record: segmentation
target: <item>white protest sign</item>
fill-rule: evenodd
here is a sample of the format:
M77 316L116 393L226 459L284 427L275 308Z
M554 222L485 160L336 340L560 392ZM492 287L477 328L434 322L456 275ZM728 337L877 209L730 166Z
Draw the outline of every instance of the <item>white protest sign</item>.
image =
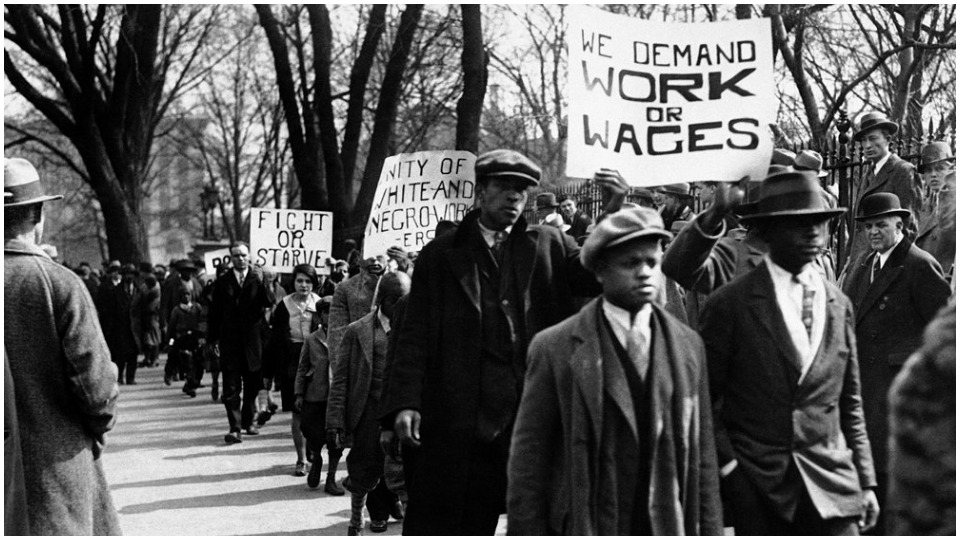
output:
M331 254L333 238L333 213L329 212L279 209L252 208L250 218L251 262L277 272L291 273L297 264L308 264L321 269Z
M764 178L774 146L768 125L776 123L777 105L774 80L770 20L765 18L708 23L663 23L627 17L583 6L571 6L569 33L569 130L566 174L572 177L589 178L601 167L618 170L633 186L650 186L671 183L715 180L731 182L749 174L754 181Z
M363 252L364 258L386 254L389 247L396 246L408 252L420 251L426 243L433 239L438 221L460 221L473 204L475 195L474 168L476 156L467 151L426 151L392 156L384 161L365 233Z
M215 276L216 274L216 269L220 262L229 259L230 255L229 248L220 249L211 251L204 253L205 270L208 275Z

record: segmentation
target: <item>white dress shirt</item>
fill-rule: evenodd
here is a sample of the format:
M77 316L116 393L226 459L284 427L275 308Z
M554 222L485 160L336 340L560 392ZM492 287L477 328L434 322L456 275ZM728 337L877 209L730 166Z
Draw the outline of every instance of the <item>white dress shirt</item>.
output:
M826 300L825 287L822 279L811 264L807 264L797 276L802 283L797 283L790 272L777 265L770 259L769 255L765 255L765 261L773 282L778 305L792 342L800 357L802 366L800 378L798 382L802 382L816 356L824 334L826 314ZM809 337L802 318L803 284L814 292L813 303L813 323Z
M633 332L642 338L638 341L642 344L641 354L645 356L649 354L651 335L650 319L652 314L652 308L650 304L645 304L632 319L628 311L607 301L602 301L602 310L605 317L609 321L615 337L626 351L628 347L628 339Z
M874 177L878 174L881 169L889 159L892 154L888 152L885 157L878 161L874 166Z
M495 242L495 234L500 231L495 231L486 227L478 220L477 222L484 240L489 248L492 248ZM509 236L512 229L512 225L505 228L503 232L505 232Z

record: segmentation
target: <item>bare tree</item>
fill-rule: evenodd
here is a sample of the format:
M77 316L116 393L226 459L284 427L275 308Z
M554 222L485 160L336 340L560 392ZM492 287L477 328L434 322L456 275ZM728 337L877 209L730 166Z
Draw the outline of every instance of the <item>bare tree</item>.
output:
M487 69L489 57L484 50L481 13L478 5L470 5L462 5L463 50L461 62L464 75L463 92L457 106L457 124L456 149L477 153L479 146L480 124L487 81Z

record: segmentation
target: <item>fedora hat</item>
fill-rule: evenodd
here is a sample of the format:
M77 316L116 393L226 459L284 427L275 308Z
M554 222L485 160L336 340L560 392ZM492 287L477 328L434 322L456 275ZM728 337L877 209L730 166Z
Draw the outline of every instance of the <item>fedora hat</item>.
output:
M796 154L792 151L782 148L774 148L770 161L771 165L793 166Z
M660 192L683 197L688 197L692 198L693 196L690 192L690 183L678 183L676 184L670 184L658 186L654 190Z
M536 200L536 204L537 208L554 208L559 206L557 199L555 194L551 192L545 192L537 195Z
M62 195L45 195L37 170L27 160L20 158L4 158L4 207L12 207L40 203L52 200L62 199Z
M821 195L821 189L815 174L809 171L798 171L790 169L769 175L760 186L759 196L751 212L740 217L743 223L787 217L821 217L825 220L846 213L846 208L831 209Z
M823 169L823 158L818 152L811 150L802 150L796 157L794 160L793 167L797 170L814 172L820 178L827 176L829 173Z
M512 150L498 149L484 153L477 158L475 165L475 175L478 182L486 178L511 177L526 181L531 186L539 185L541 174L541 170L539 166L521 153Z
M121 268L120 272L122 275L133 274L137 274L139 273L136 266L132 263L125 263Z
M920 173L925 172L926 167L935 163L955 159L950 147L946 142L940 141L936 141L926 145L921 148L921 154Z
M185 270L196 271L197 269L196 265L194 264L192 260L188 259L182 259L176 263L175 267L178 271Z
M883 192L869 195L862 200L858 214L855 218L856 221L863 221L890 215L896 215L901 217L906 221L911 215L910 210L901 208L899 197L892 193Z
M865 136L868 131L876 129L887 129L892 134L896 134L899 130L899 126L887 118L882 113L876 112L871 112L862 117L860 123L858 131L853 135L854 141L859 141Z

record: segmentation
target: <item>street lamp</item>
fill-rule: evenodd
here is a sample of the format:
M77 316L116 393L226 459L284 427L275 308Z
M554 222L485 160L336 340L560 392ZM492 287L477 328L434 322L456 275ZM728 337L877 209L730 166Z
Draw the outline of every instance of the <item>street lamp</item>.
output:
M215 225L214 212L219 203L220 197L220 189L213 185L206 185L201 195L201 207L203 214L203 234L206 239L214 239Z

